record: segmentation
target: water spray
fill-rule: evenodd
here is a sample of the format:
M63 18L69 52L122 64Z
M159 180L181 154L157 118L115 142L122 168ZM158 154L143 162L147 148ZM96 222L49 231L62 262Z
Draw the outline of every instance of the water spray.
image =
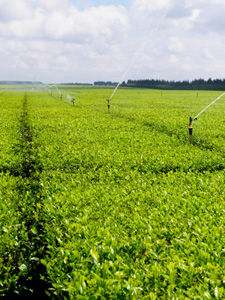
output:
M109 106L109 100L110 102L116 92L123 81L125 77L130 70L133 65L135 60L139 57L145 47L145 45L144 44L134 56L128 67L122 76L119 82L113 92L109 99L107 100ZM150 34L151 34L156 31L157 31L159 26L164 18L166 18L167 14L168 14L168 10L166 10L159 19L157 23L153 29L151 31L150 29Z
M59 89L58 88L55 84L51 85L46 84L44 85L47 90L51 93L51 97L52 95L52 89L54 86L60 96L60 100L62 100L63 96Z
M76 98L72 98L68 93L67 95L67 99L71 101L74 107L75 99Z
M212 105L223 96L225 95L225 92L222 94L213 101L207 106L198 114L193 118L190 117L189 120L189 126L188 128L189 130L190 144L192 144L192 133L193 129L192 125L192 121L197 120L198 117L204 112Z
M119 87L121 83L120 84L121 80L117 85L113 92L111 96L108 100L108 102L109 104L109 100L110 102L112 98Z
M56 89L60 95L61 97L61 93L56 85L54 85Z
M48 85L49 84L44 84L44 86L47 91L48 93L49 91L49 95L52 96L52 86Z
M48 91L46 92L50 92L50 90L49 85L45 84L42 84L41 86L43 90Z
M196 115L195 119L194 117L193 120L197 119L197 116L198 117L207 109L212 105L223 96L225 95L225 92L222 94L212 102L205 108L197 115Z

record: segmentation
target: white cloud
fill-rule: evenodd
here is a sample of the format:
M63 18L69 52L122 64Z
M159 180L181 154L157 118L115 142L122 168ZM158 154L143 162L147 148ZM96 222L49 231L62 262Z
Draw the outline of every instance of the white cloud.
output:
M172 63L179 63L180 62L180 58L178 56L174 55L170 55L170 57L169 61Z
M219 4L225 6L225 2L222 0L212 0L212 3L217 4Z
M26 39L46 39L66 40L76 42L88 42L92 39L103 39L106 41L118 37L127 32L129 25L128 16L127 18L126 11L121 7L116 7L112 6L95 8L94 7L81 11L72 6L68 10L68 4L62 9L58 9L60 3L62 6L62 1L47 1L38 0L37 2L43 6L47 3L47 7L53 7L55 2L54 10L45 11L40 6L34 10L30 15L25 17L21 20L16 18L12 20L9 18L8 22L4 22L0 21L0 34L7 37L12 37Z
M176 37L169 37L168 44L168 49L173 52L182 53L185 51L185 48L183 43L180 38Z
M203 57L208 60L211 60L215 58L212 52L213 51L211 51L207 48L205 48L201 51L203 51Z
M59 9L64 9L66 6L68 9L69 5L69 2L66 0L65 1L59 0L32 0L34 5L37 7L49 10L55 10L56 8Z
M201 77L224 77L224 66L223 59L225 36L224 1L216 0L135 0L131 1L130 9L122 5L113 5L113 0L111 5L92 6L93 1L85 1L81 9L67 0L0 0L0 44L5 47L0 47L1 79L15 78L16 76L27 79L35 73L40 80L47 81L84 81L91 82L95 80L120 80L128 69L127 78L140 78L189 79Z
M134 0L133 3L134 8L140 11L144 11L144 12L148 11L152 12L160 10L164 10L169 9L171 5L171 1L169 0L156 0L158 1L152 0Z
M0 3L0 20L4 22L5 20L6 22L17 19L20 20L21 20L25 18L30 17L32 18L32 11L28 5L27 6L26 0L16 0L18 1L10 0L1 0Z

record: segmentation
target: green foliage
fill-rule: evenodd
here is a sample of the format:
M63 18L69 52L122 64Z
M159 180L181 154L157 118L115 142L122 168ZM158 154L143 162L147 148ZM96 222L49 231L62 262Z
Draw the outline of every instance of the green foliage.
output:
M147 88L153 89L170 90L200 90L219 91L224 91L225 87L225 79L213 79L213 81L210 77L207 81L203 79L196 79L191 81L185 80L181 81L177 81L155 80L154 79L148 80L128 80L127 83L123 82L122 86L124 87Z
M0 125L4 136L1 141L0 208L1 231L0 254L0 289L2 297L20 295L33 295L38 298L38 290L33 287L37 282L42 293L39 299L45 297L60 299L221 299L225 298L224 249L225 240L224 229L225 220L224 213L225 207L224 194L225 168L223 121L222 113L225 105L222 100L213 106L193 124L194 145L189 145L188 120L218 96L218 92L199 92L197 100L195 92L178 92L120 89L111 104L111 113L107 114L107 101L112 90L87 87L70 89L62 86L63 100L59 100L58 94L28 93L21 106L22 94L8 94L0 98L3 108ZM76 99L74 107L66 97L67 93Z

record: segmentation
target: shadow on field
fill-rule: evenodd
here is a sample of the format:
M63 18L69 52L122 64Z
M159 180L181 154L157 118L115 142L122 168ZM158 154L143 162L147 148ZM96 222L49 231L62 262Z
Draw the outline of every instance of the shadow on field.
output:
M38 300L57 299L50 292L52 287L49 280L46 268L41 262L47 254L48 246L48 241L46 227L51 222L51 218L46 214L43 208L45 199L40 177L42 172L42 166L38 158L38 146L35 142L35 132L30 122L27 101L27 96L24 97L23 108L19 120L18 139L18 143L15 150L20 156L19 164L12 175L18 176L18 180L14 190L14 195L11 200L18 218L16 227L12 229L11 235L15 237L17 242L11 245L6 243L4 251L3 261L5 268L3 274L3 278L7 278L2 285L1 298L9 300L16 299L31 299ZM45 293L48 292L49 296Z

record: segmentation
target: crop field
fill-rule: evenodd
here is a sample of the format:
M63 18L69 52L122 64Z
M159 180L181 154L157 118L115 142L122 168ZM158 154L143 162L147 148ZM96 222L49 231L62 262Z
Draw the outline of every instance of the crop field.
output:
M7 299L60 299L180 299L225 299L225 97L223 97L202 114L193 124L193 146L189 141L188 125L190 116L194 117L221 93L201 91L165 91L119 88L111 102L110 114L106 104L113 90L109 88L58 86L63 99L54 88L51 92L34 90L25 92L21 89L9 90L8 86L0 88L0 235L0 299Z

